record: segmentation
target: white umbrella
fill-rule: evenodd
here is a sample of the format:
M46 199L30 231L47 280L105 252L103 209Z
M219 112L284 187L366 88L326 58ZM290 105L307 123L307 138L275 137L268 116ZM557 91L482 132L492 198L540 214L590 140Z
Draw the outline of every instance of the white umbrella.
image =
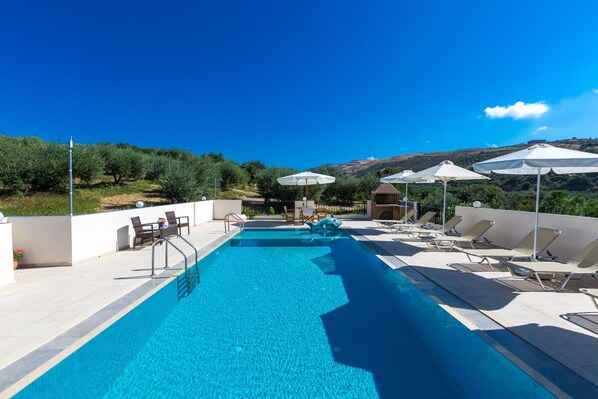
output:
M539 214L539 199L541 175L549 173L551 170L558 174L585 173L598 172L598 154L584 152L556 147L544 143L531 146L528 148L488 160L473 164L475 170L482 173L488 173L493 172L501 174L530 175L537 175L536 200L536 206L533 260L536 260L537 237Z
M487 177L479 174L453 164L451 161L445 160L437 165L406 177L407 180L414 181L428 180L441 181L444 187L443 210L443 233L444 231L444 227L446 220L446 196L447 184L449 181L460 180L473 180L490 179Z
M308 184L309 185L326 184L335 183L335 177L331 176L314 173L309 171L305 171L297 174L281 177L277 179L278 183L282 185L286 185L305 186L305 197L307 197Z
M414 182L406 178L415 173L411 170L405 170L403 171L380 179L380 182L385 183L406 183L406 192L404 200L405 202L405 223L407 223L407 212L408 190L408 184ZM418 181L415 183L433 183L433 180L423 180L422 181Z

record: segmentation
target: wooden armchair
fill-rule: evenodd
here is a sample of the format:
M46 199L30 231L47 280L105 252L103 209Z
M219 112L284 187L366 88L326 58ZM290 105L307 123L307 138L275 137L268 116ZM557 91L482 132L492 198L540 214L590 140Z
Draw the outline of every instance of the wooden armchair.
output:
M134 240L133 241L134 249L136 248L136 244L139 239L140 243L140 247L142 247L145 240L149 239L153 243L156 238L160 238L161 234L160 230L158 228L154 228L155 223L141 223L140 217L132 217L131 220L135 234Z
M306 223L308 221L315 222L314 218L315 216L315 212L314 208L303 206L305 207L301 207L301 211L300 216L301 214L301 221L302 223Z
M288 210L286 204L284 207L284 213L283 217L284 217L286 223L295 223L295 214L294 210Z
M165 212L167 221L168 221L169 226L172 225L178 225L178 230L179 234L182 234L182 229L183 227L187 227L188 233L189 236L190 232L190 228L189 217L187 216L180 217L176 217L174 211L168 211L170 212ZM183 223L182 219L186 219L185 223L184 221Z

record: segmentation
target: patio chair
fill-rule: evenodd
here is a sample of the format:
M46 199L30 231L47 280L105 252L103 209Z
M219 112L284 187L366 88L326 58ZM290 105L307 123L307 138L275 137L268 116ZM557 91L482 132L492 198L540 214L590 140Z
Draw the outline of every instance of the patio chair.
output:
M314 218L315 214L314 212L314 208L305 206L301 208L300 214L301 218L301 222L304 223L308 221L314 222Z
M132 217L131 220L135 234L134 240L133 241L134 249L136 248L136 244L139 239L140 243L140 247L142 247L145 240L149 239L153 243L156 238L160 238L161 234L160 230L158 228L154 228L155 223L141 223L140 217Z
M534 243L534 230L532 230L512 249L504 249L500 248L492 249L464 249L463 251L472 263L477 262L471 257L482 258L478 263L482 264L485 261L494 271L494 268L490 262L490 258L511 258L508 260L514 260L518 258L528 259L532 260ZM537 253L541 253L562 233L559 229L539 228L537 238Z
M598 310L598 288L581 288L579 291L589 296L596 307Z
M456 230L456 226L465 218L462 216L456 215L446 222L444 228L444 233L441 225L432 229L427 229L423 228L404 230L408 235L413 236L417 238L423 236L429 236L436 235L434 236L452 234L458 235L458 232Z
M288 210L286 204L284 207L284 216L283 214L286 223L295 223L295 211L293 210Z
M431 211L427 212L415 222L411 224L394 225L390 227L397 232L404 232L410 229L420 229L429 223L436 214L436 212Z
M466 231L459 237L455 236L441 236L432 238L428 243L430 245L440 249L448 249L449 251L453 249L455 245L461 246L464 244L469 244L474 249L474 243L479 242L490 243L490 241L485 238L484 235L496 222L489 220L480 220Z
M500 263L507 267L514 278L524 278L535 277L541 287L545 290L561 291L574 275L580 275L581 278L586 275L595 275L598 271L598 238L589 244L578 254L564 264L552 261L528 262L522 262L504 261ZM540 274L552 274L554 278L557 273L565 275L565 279L559 287L555 289L548 288L543 284Z
M178 233L182 235L182 229L183 227L187 227L188 233L189 236L190 232L190 227L189 218L188 216L176 217L175 212L173 211L167 211L169 212L165 212L167 221L168 221L169 226L173 225L177 225L178 227ZM183 223L182 219L186 219L185 223L184 221Z

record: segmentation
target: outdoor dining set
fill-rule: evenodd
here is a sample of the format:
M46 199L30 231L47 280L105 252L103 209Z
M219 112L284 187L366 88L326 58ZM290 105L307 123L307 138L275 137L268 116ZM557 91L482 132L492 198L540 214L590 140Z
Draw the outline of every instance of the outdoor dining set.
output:
M142 223L140 217L136 216L131 218L132 225L135 232L135 236L133 242L133 248L135 248L138 242L141 248L145 241L150 241L153 243L156 239L165 238L174 234L182 234L183 228L187 227L187 234L190 234L190 225L188 216L177 217L174 211L165 212L166 218L160 218L157 222Z

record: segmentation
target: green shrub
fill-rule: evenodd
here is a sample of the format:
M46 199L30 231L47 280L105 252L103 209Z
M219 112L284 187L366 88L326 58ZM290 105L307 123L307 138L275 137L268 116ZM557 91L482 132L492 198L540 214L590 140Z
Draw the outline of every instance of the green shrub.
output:
M103 146L102 151L102 155L105 161L105 173L112 176L116 184L121 183L125 179L139 179L143 177L147 168L145 156L138 152L130 148L120 148L109 146Z
M170 201L174 203L187 202L198 200L200 196L199 191L199 187L194 173L179 162L174 162L169 165L162 181L162 185L161 186L163 195Z
M73 176L80 179L88 187L101 178L104 172L105 164L104 160L97 149L91 146L87 146L75 145L73 149Z

